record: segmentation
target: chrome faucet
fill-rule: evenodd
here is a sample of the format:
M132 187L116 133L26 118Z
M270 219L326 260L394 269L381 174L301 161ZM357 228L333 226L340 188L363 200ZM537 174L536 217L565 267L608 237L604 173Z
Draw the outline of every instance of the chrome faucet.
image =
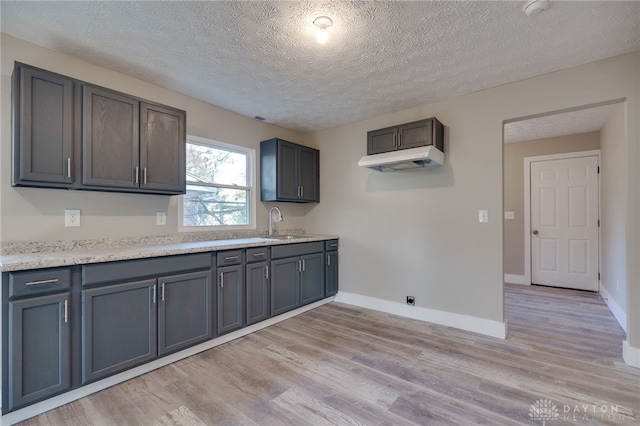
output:
M268 234L269 236L273 235L273 217L274 209L277 213L276 221L280 223L283 219L282 214L280 210L277 206L275 206L270 209L269 214L269 227Z

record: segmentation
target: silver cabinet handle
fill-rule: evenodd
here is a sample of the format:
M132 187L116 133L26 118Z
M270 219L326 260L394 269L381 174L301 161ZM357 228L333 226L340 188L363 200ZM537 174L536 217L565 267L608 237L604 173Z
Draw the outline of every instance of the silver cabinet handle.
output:
M304 272L306 268L305 259L302 259L302 272Z
M228 256L230 257L225 257L225 261L234 260L240 259L239 258L239 256Z
M220 284L221 288L224 288L224 274L222 271L220 274Z
M146 185L147 183L147 169L145 166L143 169L143 184Z
M25 283L26 286L43 285L47 284L51 284L55 283L59 281L60 280L56 278L54 279L50 279L37 281L33 281Z
M73 177L71 175L71 157L67 158L67 177L69 178Z
M137 165L135 168L135 184L138 184L139 182L139 168Z
M299 196L304 197L304 186L299 187L301 188L301 195Z
M393 146L395 149L396 145L396 135L394 132L392 140Z
M165 283L162 283L161 290L161 299L164 303L165 297Z
M402 140L402 136L401 138L402 134L400 132L398 135L398 140L397 147L400 148L401 146Z
M68 321L68 300L65 299L64 302L64 312L63 316L64 318L64 322L67 323Z
M539 233L539 231L538 230L534 230L532 231L533 235L538 235Z
M265 279L269 280L269 267L267 264L265 267Z
M255 253L254 252L253 257L263 257L265 256L265 252L261 252L259 253Z
M332 243L334 244L330 244L330 247L336 247L339 245L336 243Z
M331 266L331 256L327 256L327 266Z
M153 286L152 297L152 303L155 304L156 302L156 285Z
M302 260L298 260L298 271L301 272L302 272Z

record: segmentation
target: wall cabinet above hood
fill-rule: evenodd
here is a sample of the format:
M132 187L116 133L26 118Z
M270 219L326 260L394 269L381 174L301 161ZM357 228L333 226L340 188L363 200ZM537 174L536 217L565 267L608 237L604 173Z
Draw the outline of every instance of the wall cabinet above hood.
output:
M362 157L357 165L370 168L380 171L391 171L422 167L437 166L442 165L444 161L444 125L435 118L427 119L372 131L367 133L367 155Z

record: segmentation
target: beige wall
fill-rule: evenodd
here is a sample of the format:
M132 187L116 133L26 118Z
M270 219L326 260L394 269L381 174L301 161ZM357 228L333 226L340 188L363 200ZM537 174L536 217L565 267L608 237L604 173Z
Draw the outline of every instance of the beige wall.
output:
M530 260L524 258L524 158L534 156L572 152L594 150L599 149L600 143L600 137L599 132L590 133L534 140L516 143L505 144L504 149L504 211L514 211L514 220L504 220L504 274L523 276L525 269L525 262Z
M626 207L627 173L626 166L627 148L625 144L624 111L624 104L617 104L601 131L601 284L622 310L627 313L627 282L626 273L627 263L625 254L626 246L626 225L627 214Z
M503 321L503 188L502 121L624 98L626 111L635 119L625 121L626 137L624 143L632 147L638 146L639 53L634 53L518 82L456 98L366 120L310 135L309 143L321 148L321 184L324 189L322 202L309 214L308 225L311 232L334 232L341 236L341 260L340 279L341 291L403 303L405 295L414 295L418 306L468 315L496 321ZM443 167L393 173L380 173L357 167L358 159L366 153L366 131L436 115L447 127L446 163ZM638 227L628 220L627 229L635 243L627 246L627 255L638 260ZM634 183L633 201L627 213L638 220L637 178L629 176L629 181ZM640 320L629 331L629 343L640 348ZM628 278L630 293L639 294L640 277L635 270ZM634 148L627 160L637 169L640 165L638 151ZM489 210L489 223L478 223L478 209ZM640 310L640 298L633 301L636 312ZM407 314L414 308L406 306Z
M38 240L70 240L113 237L177 234L177 207L180 197L142 194L127 194L14 187L10 187L10 166L11 134L10 126L11 92L10 84L14 61L22 62L146 99L170 105L187 111L187 134L253 148L258 152L259 141L278 136L296 142L302 142L302 135L254 120L152 84L142 81L83 62L73 57L40 47L6 35L1 34L1 74L0 99L2 123L0 137L0 185L1 241ZM282 225L288 228L299 228L304 226L304 216L313 206L281 204L285 221ZM64 208L77 208L82 210L81 228L64 228ZM258 229L267 229L267 209L272 206L260 202L258 193L257 213ZM157 226L155 217L157 211L167 211L167 226Z

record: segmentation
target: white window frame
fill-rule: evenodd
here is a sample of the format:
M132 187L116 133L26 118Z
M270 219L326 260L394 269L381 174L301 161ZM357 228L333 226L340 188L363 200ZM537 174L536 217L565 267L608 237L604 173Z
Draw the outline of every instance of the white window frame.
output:
M243 154L247 156L248 165L247 170L247 185L249 193L247 198L249 205L249 224L245 225L227 225L205 226L184 226L184 195L179 196L178 209L178 232L224 232L238 230L252 230L256 229L256 206L257 202L256 187L256 150L249 148L200 137L187 135L186 142L226 150ZM234 188L231 186L220 185L223 187Z

